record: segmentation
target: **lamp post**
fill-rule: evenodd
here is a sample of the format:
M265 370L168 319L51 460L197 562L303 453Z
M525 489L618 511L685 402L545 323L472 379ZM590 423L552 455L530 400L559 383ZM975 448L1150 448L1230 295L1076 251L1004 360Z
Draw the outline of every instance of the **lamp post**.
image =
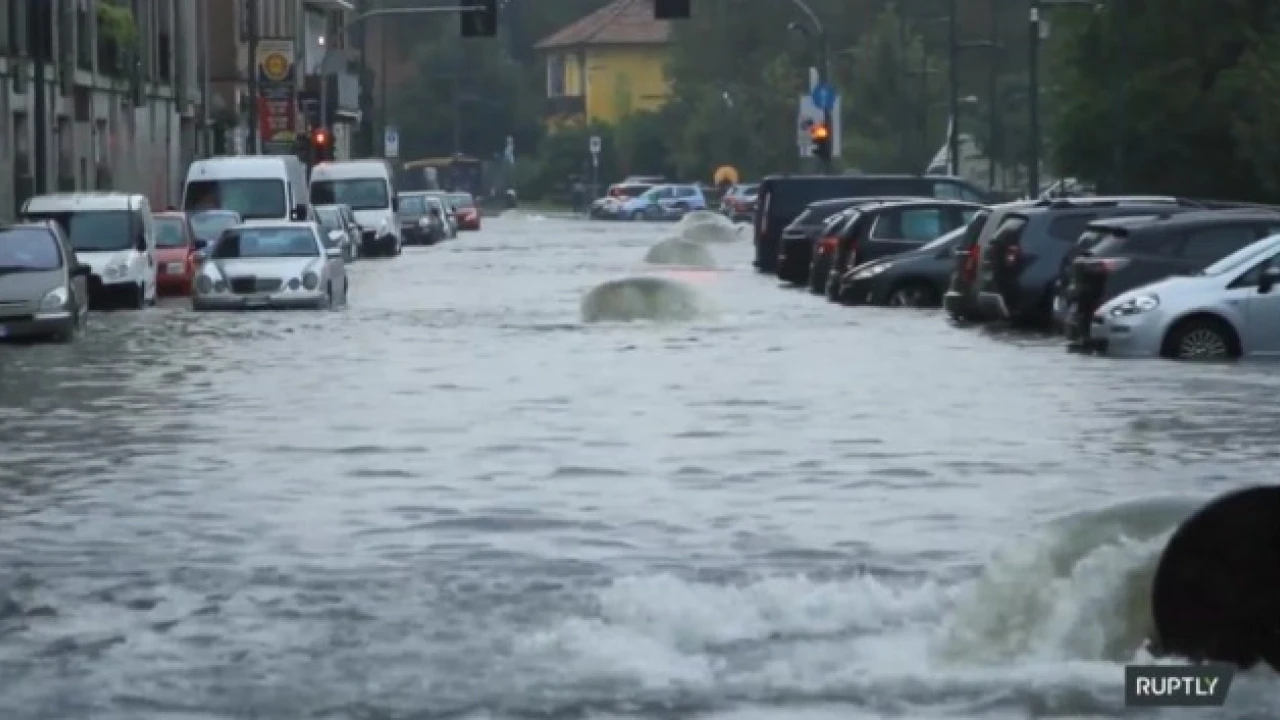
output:
M823 24L817 15L804 0L791 0L794 6L806 15L811 27L807 27L801 24L793 22L788 25L788 29L816 40L818 47L817 70L819 84L829 83L831 75L827 35ZM833 119L831 111L823 108L823 122L828 131L834 133ZM832 169L832 159L830 155L822 159L824 173L830 174Z
M1043 12L1051 7L1077 6L1092 7L1096 12L1105 7L1097 0L1032 0L1029 15L1028 42L1028 115L1029 137L1028 160L1028 193L1030 197L1038 197L1040 193L1040 173L1042 134L1040 116L1039 47L1044 37ZM1113 108L1116 112L1113 131L1117 133L1114 148L1117 173L1123 170L1122 127L1124 118L1122 106L1124 67L1115 67L1111 75L1115 83ZM1118 12L1116 16L1122 15L1123 0L1111 0ZM1119 44L1123 49L1124 43L1122 39Z

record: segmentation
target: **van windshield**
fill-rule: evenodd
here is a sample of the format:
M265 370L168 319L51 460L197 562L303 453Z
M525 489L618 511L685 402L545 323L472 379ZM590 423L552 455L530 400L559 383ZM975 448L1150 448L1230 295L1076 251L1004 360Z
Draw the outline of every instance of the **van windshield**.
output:
M347 204L354 210L376 210L387 209L390 205L388 184L385 180L378 178L357 178L341 180L313 180L311 184L311 199L313 204Z
M224 209L236 212L245 220L258 219L288 219L291 213L286 200L285 183L280 179L263 179L235 179L190 181L186 186L183 209L189 213L215 209Z
M26 213L23 217L34 220L51 220L57 223L69 239L74 249L83 252L104 252L128 250L133 247L133 236L135 231L141 233L141 220L134 222L135 215L127 210L51 213Z

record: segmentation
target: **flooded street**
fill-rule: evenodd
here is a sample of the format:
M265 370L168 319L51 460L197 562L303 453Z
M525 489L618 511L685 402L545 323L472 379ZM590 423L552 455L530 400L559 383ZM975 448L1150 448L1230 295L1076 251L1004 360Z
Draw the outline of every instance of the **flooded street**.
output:
M1271 366L1116 362L1068 355L1057 342L952 328L936 313L836 306L753 273L749 241L710 248L726 271L664 271L641 262L667 228L509 216L443 245L352 265L351 306L335 313L193 314L179 301L142 312L98 315L77 345L0 348L0 717L29 720L693 717L768 718L1122 716L1122 670L1149 631L1145 595L1155 558L1171 528L1212 493L1274 476L1279 382ZM676 324L582 323L581 298L601 282L639 273L668 275L694 287L707 304L699 318ZM1275 716L1267 686L1238 678L1230 699L1231 717Z

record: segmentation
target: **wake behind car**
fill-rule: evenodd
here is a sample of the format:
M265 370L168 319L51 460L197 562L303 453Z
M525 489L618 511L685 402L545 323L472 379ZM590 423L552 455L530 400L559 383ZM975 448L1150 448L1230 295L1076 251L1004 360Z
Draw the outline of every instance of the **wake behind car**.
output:
M1109 356L1136 358L1164 358L1194 360L1218 360L1252 356L1280 356L1280 235L1273 235L1234 253L1190 276L1174 276L1121 294L1100 307L1092 316L1089 345Z
M0 338L71 340L82 327L88 308L87 278L91 268L78 262L74 251L56 223L46 221L14 225L0 225Z
M70 241L80 262L91 267L88 285L91 306L99 307L120 307L140 309L156 300L155 236L154 221L149 202L145 196L120 193L66 193L32 197L25 202L20 217L25 220L50 220L56 222Z
M286 223L247 223L230 229L210 245L198 242L197 261L200 267L194 284L193 308L197 310L229 310L301 308L322 309L345 303L348 292L348 281L340 247L326 248L318 224L290 222Z

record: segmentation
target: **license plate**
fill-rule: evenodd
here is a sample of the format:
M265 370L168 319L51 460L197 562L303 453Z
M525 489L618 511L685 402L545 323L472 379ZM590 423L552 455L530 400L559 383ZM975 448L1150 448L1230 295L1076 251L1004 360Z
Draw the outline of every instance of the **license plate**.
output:
M252 298L246 298L245 305L249 307L265 307L270 303L267 297L254 297Z
M178 275L182 275L186 267L181 263L170 263L165 266L165 274Z

